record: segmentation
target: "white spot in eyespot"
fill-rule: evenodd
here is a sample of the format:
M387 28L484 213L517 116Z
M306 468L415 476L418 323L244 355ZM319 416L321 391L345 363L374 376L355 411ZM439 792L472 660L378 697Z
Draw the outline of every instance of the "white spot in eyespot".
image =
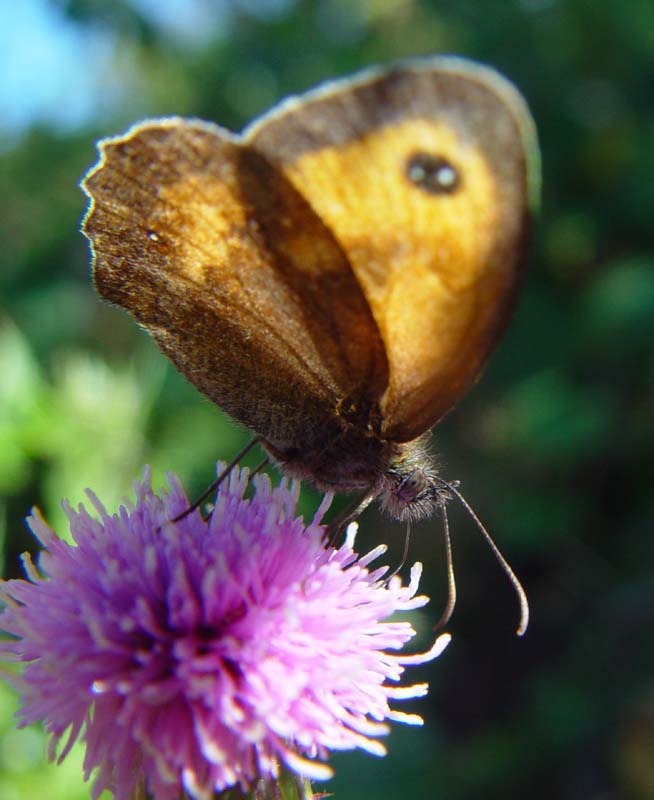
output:
M411 164L409 171L409 179L413 182L417 183L423 181L426 176L426 171L424 167L420 164Z
M152 231L148 231L147 236L150 240L154 242L158 242L160 239L159 235L156 232Z
M453 185L456 181L457 177L455 172L451 166L443 165L438 171L437 175L437 179L440 185L444 187L449 187Z

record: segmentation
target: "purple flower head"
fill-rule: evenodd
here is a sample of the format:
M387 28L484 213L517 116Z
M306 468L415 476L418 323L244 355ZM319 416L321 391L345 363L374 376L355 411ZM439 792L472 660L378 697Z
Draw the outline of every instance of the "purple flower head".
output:
M389 700L425 695L426 685L396 686L405 666L436 658L450 639L443 634L428 653L415 656L396 654L415 633L409 622L382 621L396 611L421 607L428 598L416 595L421 565L414 565L408 587L397 577L384 581L385 567L370 571L368 564L385 550L381 546L360 559L352 550L352 536L338 549L327 547L319 520L329 503L325 501L309 526L295 515L299 485L284 483L274 490L266 476L254 478L255 496L245 500L248 470L234 470L218 491L215 509L207 522L196 512L173 524L170 520L187 508L188 501L176 478L169 476L170 490L157 496L152 492L149 471L135 487L136 501L110 516L92 493L88 495L100 519L65 505L75 545L60 540L36 511L28 522L43 547L37 568L25 558L27 580L0 582L0 595L6 603L0 627L16 638L0 642L0 654L26 664L17 682L22 696L22 726L42 719L51 737L51 757L61 737L69 731L60 760L81 733L86 743L85 776L97 769L93 798L109 787L117 800L126 800L142 779L157 800L175 800L181 787L193 798L210 798L214 791L277 776L280 763L308 778L326 778L332 773L324 762L330 750L360 747L378 755L385 752L377 737L387 732L386 719L420 724L421 718L391 710Z

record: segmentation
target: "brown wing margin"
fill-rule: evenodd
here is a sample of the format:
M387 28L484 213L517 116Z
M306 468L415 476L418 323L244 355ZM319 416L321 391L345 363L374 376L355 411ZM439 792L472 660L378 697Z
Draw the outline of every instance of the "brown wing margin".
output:
M357 425L378 418L377 404L388 383L387 361L376 323L346 257L328 229L299 193L266 159L216 127L180 118L145 122L123 135L100 143L101 159L82 182L91 202L82 227L93 251L95 285L102 297L128 310L151 334L181 372L215 403L283 450L290 445L309 448L325 436L351 398L358 401L349 411Z

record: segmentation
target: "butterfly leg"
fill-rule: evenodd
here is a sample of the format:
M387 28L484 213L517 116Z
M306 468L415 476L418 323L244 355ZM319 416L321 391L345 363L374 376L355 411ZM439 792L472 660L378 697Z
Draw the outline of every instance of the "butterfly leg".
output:
M329 546L335 547L340 538L350 523L354 521L367 507L371 502L375 499L376 495L368 490L367 490L356 497L348 506L330 522L327 533Z
M260 441L261 437L255 436L244 447L200 496L188 507L182 512L172 519L171 522L176 523L183 519L199 507L220 485L223 481L246 454ZM264 467L267 460L266 458L264 462L258 465L254 474Z
M249 479L250 480L256 475L264 469L267 465L271 463L269 458L267 456L250 472Z
M388 576L385 580L386 584L402 569L406 562L408 556L411 533L411 524L410 520L407 520L407 524L405 538L403 553L400 561L398 565Z

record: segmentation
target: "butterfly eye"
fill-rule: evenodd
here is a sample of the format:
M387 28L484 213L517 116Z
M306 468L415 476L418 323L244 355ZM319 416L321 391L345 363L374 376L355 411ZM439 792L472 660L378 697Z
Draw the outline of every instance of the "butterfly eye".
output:
M431 194L452 194L460 188L461 178L457 169L445 158L427 153L415 153L407 160L406 173L408 180Z

